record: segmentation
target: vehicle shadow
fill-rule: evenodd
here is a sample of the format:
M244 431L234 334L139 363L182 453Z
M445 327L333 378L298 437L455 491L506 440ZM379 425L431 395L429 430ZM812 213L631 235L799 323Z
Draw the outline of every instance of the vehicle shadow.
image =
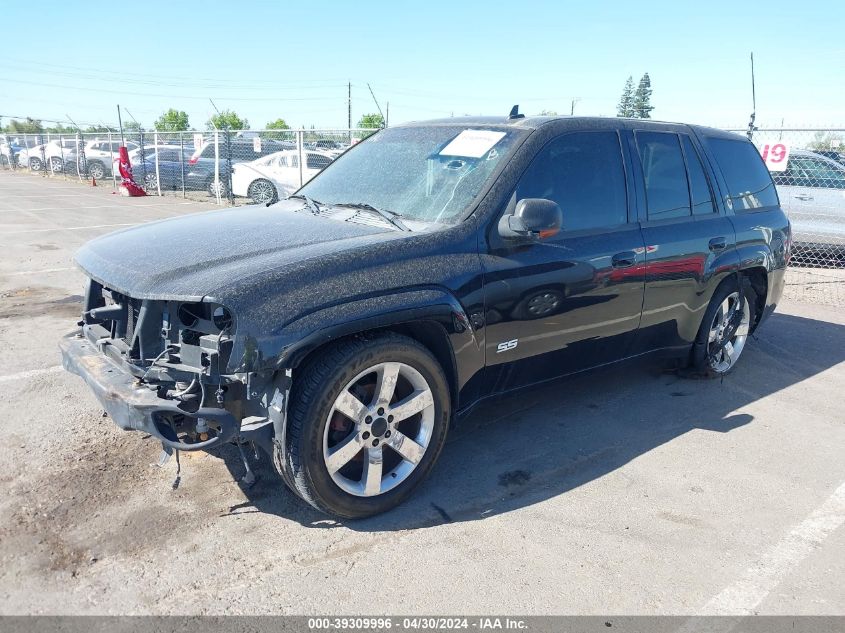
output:
M280 515L309 527L329 528L341 525L357 531L391 531L430 527L441 523L480 520L558 496L620 468L640 456L695 429L724 434L755 421L752 415L735 412L744 406L807 379L845 360L845 326L791 315L775 314L767 321L755 341L750 340L739 366L722 381L687 378L662 370L657 362L632 364L561 380L482 404L454 428L431 475L408 501L389 513L368 519L338 522L312 509L287 490L265 457L255 464L259 482L244 490L248 501L231 508L230 512L260 512ZM228 447L220 453L235 478L245 472L236 448Z

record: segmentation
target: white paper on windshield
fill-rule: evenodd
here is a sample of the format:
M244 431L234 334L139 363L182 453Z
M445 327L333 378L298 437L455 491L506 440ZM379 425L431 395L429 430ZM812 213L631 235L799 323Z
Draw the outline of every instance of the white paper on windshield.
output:
M464 130L459 134L445 147L440 151L440 155L465 157L472 158L481 158L497 143L505 136L505 132L485 130Z

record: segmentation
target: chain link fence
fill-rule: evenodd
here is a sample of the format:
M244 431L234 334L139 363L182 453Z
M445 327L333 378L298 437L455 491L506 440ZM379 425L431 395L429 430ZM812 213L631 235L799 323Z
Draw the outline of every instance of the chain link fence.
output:
M795 127L791 128L762 128L753 130L752 139L766 161L776 186L781 204L791 220L793 234L793 245L785 292L787 297L799 301L845 308L845 128L829 127ZM748 129L734 129L744 134Z
M123 144L127 148L135 182L144 188L148 195L177 196L194 199L214 198L220 204L229 205L273 202L294 192L351 146L377 130L355 128L351 129L252 130L199 132L137 131L125 132L122 137L118 132L63 134L4 134L0 140L0 169L27 171L53 178L65 178L92 181L101 184L108 181L116 190L121 180L118 164L119 149Z

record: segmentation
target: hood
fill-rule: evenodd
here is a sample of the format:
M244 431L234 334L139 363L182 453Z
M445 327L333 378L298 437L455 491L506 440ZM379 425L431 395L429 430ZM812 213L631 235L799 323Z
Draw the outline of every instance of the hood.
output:
M110 288L135 298L198 301L207 296L216 296L221 288L309 259L322 257L408 235L388 227L364 225L315 215L302 210L302 201L290 200L268 207L260 205L220 210L177 217L125 229L92 240L78 251L75 258L79 266L94 279Z

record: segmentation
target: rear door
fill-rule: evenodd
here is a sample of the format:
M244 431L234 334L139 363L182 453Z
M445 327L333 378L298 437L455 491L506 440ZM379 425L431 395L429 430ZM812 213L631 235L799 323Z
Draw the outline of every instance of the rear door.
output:
M555 201L563 211L563 229L557 235L533 242L504 240L492 227L489 252L482 255L484 272L487 373L491 391L501 391L625 358L639 324L643 295L644 245L635 213L628 215L633 198L627 182L625 153L617 130L567 132L549 141L531 162L510 199L507 212L512 212L519 199L544 198Z
M722 261L731 261L736 245L735 231L729 219L720 213L715 202L715 184L710 181L697 140L681 128L672 131L634 130L629 137L634 158L642 232L645 244L645 289L642 319L634 350L638 353L669 347L684 347L694 340L709 300L706 290L711 287L710 280Z

